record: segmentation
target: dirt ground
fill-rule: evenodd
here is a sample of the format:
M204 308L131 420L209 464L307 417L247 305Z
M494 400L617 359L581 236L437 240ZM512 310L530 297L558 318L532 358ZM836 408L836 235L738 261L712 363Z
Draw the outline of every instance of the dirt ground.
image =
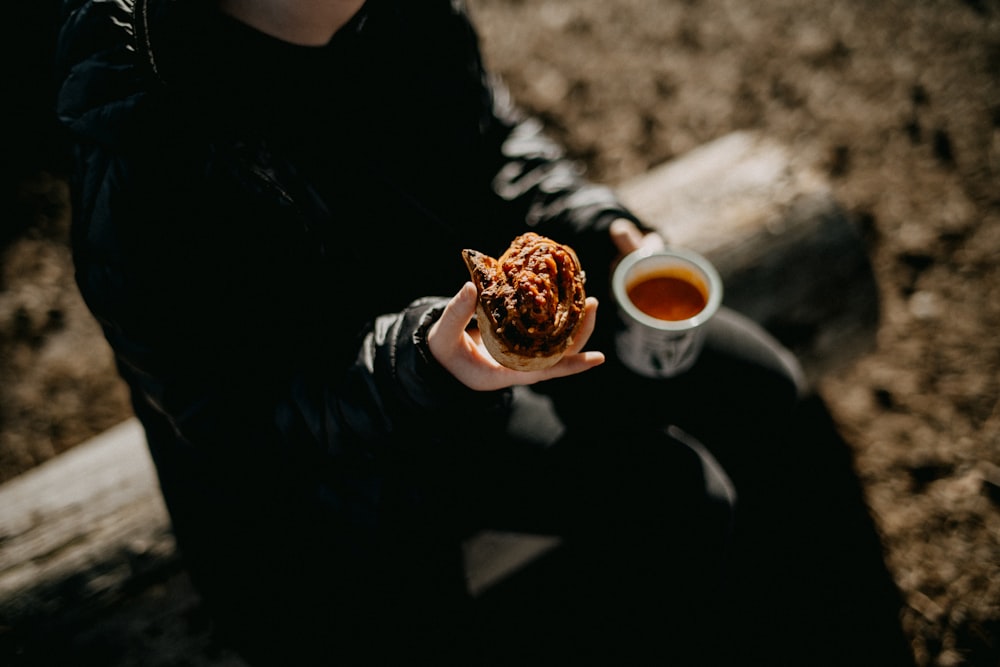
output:
M518 100L541 117L597 180L615 184L735 129L756 129L786 143L829 176L838 199L864 228L881 293L882 317L874 352L824 378L820 388L855 451L856 465L884 542L889 567L906 600L901 617L919 666L1000 665L1000 170L1000 3L994 0L859 0L742 2L737 0L470 0L489 65L506 78ZM3 207L0 269L0 481L10 478L131 415L125 390L115 375L109 351L73 287L64 183L56 169L30 152L49 140L29 134L21 139L27 160L4 176L17 187Z

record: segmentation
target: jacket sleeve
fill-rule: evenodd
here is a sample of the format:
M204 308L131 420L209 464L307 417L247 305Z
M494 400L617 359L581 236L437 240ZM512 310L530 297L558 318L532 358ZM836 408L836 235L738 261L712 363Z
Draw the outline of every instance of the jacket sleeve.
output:
M511 391L476 392L465 387L433 359L427 346L427 332L446 306L446 298L428 297L413 302L401 312L382 315L376 319L363 336L357 356L343 378L335 381L311 371L297 375L290 383L287 401L278 406L277 422L286 435L298 428L308 428L311 441L324 443L329 457L347 455L369 459L385 453L382 449L390 441L397 447L403 447L455 441L474 428L487 428L493 423L498 429L511 400Z
M342 318L343 290L325 289L324 263L317 261L297 210L268 192L248 196L251 185L236 181L239 169L227 165L207 168L202 182L172 178L173 169L159 161L125 161L93 148L79 151L87 177L74 188L74 250L79 287L116 352L118 364L136 394L166 418L181 437L213 447L243 446L250 438L264 447L290 447L311 458L331 460L347 452L369 460L390 444L453 439L470 425L502 417L510 397L508 391L476 392L459 383L430 356L425 337L447 302L443 297L420 298L401 310L376 316L356 335ZM258 433L273 433L278 441L257 438Z

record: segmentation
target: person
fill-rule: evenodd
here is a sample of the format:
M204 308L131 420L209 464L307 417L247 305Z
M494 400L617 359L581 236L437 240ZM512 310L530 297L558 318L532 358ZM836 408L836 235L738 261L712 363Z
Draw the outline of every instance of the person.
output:
M817 637L795 624L800 609L770 595L802 584L802 576L781 584L795 560L823 567L792 545L809 531L766 519L799 502L831 531L838 511L820 512L809 501L831 489L817 480L791 486L788 466L803 449L844 453L830 425L801 409L810 393L795 359L760 328L728 309L712 320L705 349L694 369L670 381L640 379L617 363L612 338L617 319L608 287L611 268L620 255L665 240L621 204L612 189L590 182L537 120L520 110L482 60L473 23L461 3L448 0L135 0L131 2L67 0L57 51L58 116L74 135L73 248L80 291L104 330L143 426L184 561L221 633L251 664L534 664L559 659L719 664L729 637L744 658L756 633L768 636L768 656L783 639L820 659ZM526 229L573 246L587 272L586 327L559 365L526 374L501 367L484 351L473 322L475 295L459 253L465 247L496 255ZM558 535L562 543L553 555L479 597L469 595L462 558L462 541L484 528Z

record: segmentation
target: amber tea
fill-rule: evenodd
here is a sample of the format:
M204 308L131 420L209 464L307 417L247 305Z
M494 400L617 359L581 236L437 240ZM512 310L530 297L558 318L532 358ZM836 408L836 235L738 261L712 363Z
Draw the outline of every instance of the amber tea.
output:
M629 299L638 309L651 316L661 320L676 321L685 320L695 316L704 309L708 301L707 289L692 276L676 271L672 271L644 276L629 286L626 292Z

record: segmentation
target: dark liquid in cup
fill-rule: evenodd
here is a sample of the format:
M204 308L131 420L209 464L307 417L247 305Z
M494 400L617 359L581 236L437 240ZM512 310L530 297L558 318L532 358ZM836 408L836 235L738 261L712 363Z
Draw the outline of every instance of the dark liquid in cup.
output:
M627 290L628 297L637 308L648 315L661 320L676 321L688 319L698 314L706 306L707 298L703 290L686 278L675 275L653 275L644 278L630 286Z

